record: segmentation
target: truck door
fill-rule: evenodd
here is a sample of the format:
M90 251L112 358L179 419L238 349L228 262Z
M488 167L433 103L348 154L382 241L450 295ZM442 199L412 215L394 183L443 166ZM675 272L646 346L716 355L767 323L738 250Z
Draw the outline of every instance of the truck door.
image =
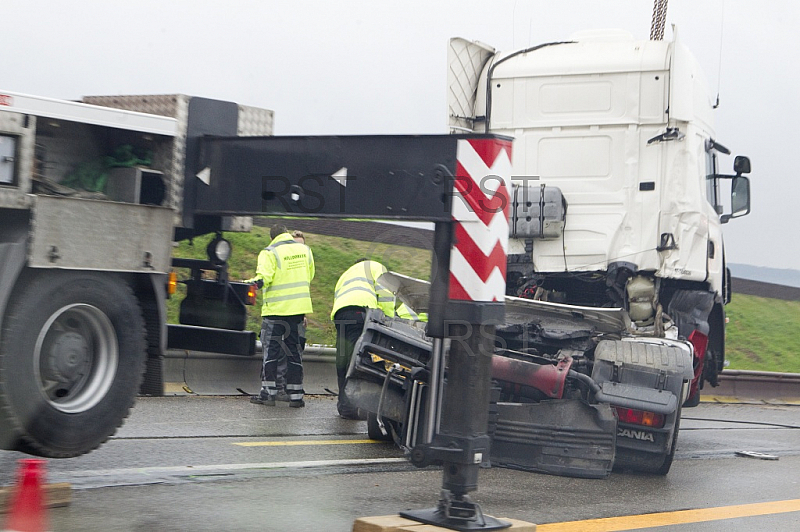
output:
M724 251L721 224L718 217L710 216L708 226L707 280L711 286L711 290L718 294L724 294L723 288L724 278ZM722 205L720 194L719 181L712 177L718 173L718 159L712 142L706 142L706 198L717 214L722 214Z

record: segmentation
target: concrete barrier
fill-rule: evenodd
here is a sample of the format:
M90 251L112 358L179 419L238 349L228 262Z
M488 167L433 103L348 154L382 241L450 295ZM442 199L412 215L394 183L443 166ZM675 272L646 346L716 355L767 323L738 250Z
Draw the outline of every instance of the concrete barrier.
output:
M165 389L165 395L183 395L187 394L208 395L239 395L243 393L254 394L260 390L260 372L262 361L261 351L257 348L257 355L250 357L201 352L171 350L166 353L163 366ZM303 355L304 377L304 389L307 394L329 394L328 390L337 392L338 388L336 375L334 349L327 346L308 345Z
M705 396L710 399L722 397L757 401L794 403L800 401L800 374L757 371L735 370L724 370L720 375L718 387L705 386L701 393L701 398Z

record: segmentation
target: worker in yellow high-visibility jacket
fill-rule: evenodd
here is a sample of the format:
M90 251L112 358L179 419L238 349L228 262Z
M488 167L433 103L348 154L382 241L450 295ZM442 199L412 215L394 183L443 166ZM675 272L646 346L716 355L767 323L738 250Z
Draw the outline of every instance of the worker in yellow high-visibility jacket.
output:
M331 316L337 330L336 355L336 367L339 390L337 409L340 416L349 419L364 419L364 415L350 402L345 393L345 380L355 344L363 330L367 308L379 308L388 316L394 316L395 297L391 291L380 285L378 278L388 270L379 262L361 258L341 275L335 287L334 300Z
M276 381L279 359L284 353L287 359L286 381L285 385L290 407L305 407L304 399L302 358L300 354L298 328L303 322L305 315L313 312L310 294L310 283L316 273L312 251L305 244L296 242L284 225L276 224L270 230L271 242L258 256L256 275L251 281L262 284L263 292L261 339L263 347L263 361L261 373L261 389L259 395L250 398L253 403L274 406L278 390Z

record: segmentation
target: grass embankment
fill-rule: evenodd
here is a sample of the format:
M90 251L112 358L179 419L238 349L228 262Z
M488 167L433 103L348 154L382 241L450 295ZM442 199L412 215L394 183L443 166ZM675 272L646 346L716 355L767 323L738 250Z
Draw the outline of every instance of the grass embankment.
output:
M738 294L734 294L731 304L726 307L728 318L726 355L731 369L800 373L800 302L779 300ZM305 234L315 257L316 275L311 287L314 312L309 318L308 342L314 344L335 345L335 332L329 318L333 300L333 289L338 278L357 258L365 256L380 261L391 270L418 278L428 279L430 274L430 251L383 244L377 244L321 235ZM254 227L251 233L226 233L226 237L232 242L233 254L230 264L230 279L237 280L251 278L254 274L257 255L270 241L268 228ZM205 258L205 249L212 235L195 239L193 246L185 242L177 248L175 255L180 257ZM258 331L260 327L260 315L261 303L260 298L256 306L249 307L248 330ZM169 301L169 323L177 323L178 304L183 295L183 290L180 295ZM190 275L187 269L178 272L181 279ZM292 227L289 219L287 226Z
M335 331L330 318L335 284L341 274L359 258L364 257L379 261L392 271L423 279L429 279L431 263L430 251L379 243L363 242L343 238L317 235L305 233L306 241L314 253L316 274L311 286L311 293L314 311L308 318L307 342L311 344L335 345ZM229 264L229 275L231 280L249 279L254 276L258 253L270 243L269 228L254 227L250 233L226 233L225 238L231 241L233 252ZM193 244L182 242L173 254L178 257L191 258L206 258L206 247L213 234L194 239ZM248 308L247 330L260 331L261 293L256 305ZM168 322L178 323L178 306L186 291L181 284L178 294L168 301ZM189 270L178 269L179 279L190 278ZM291 219L285 222L291 231Z
M740 294L733 294L731 303L725 307L728 316L726 356L730 363L729 369L800 373L800 301L787 301Z

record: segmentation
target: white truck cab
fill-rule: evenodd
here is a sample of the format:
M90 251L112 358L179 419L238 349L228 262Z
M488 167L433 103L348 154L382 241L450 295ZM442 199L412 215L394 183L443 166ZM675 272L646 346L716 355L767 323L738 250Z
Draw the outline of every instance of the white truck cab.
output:
M724 362L724 309L730 290L726 267L721 224L749 212L749 159L737 156L733 175L720 174L718 155L731 153L717 140L713 127L714 104L698 62L676 36L673 41L638 41L622 30L580 32L565 42L549 43L509 53L500 53L482 43L451 39L449 53L448 103L450 131L490 132L514 137L513 167L514 199L511 220L507 281L509 294L576 305L625 307L636 327L663 335L663 320L673 320L684 339L693 338L697 376L687 404L697 400L703 377L714 385Z

